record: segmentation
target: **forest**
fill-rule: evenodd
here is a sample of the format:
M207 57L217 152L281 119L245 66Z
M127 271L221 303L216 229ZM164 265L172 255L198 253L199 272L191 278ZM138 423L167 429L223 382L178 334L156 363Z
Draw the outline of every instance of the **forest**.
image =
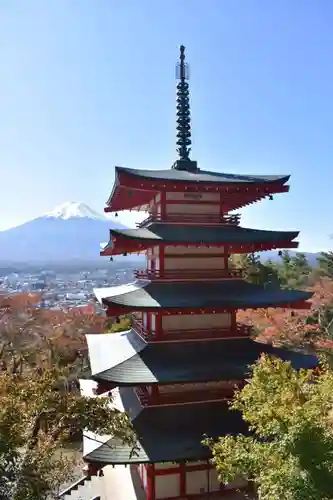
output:
M311 309L298 311L287 309L247 310L238 312L238 321L253 325L255 340L317 353L321 364L318 374L296 372L286 363L263 357L253 366L253 373L245 388L235 394L233 407L241 411L260 439L226 437L216 442L206 441L206 445L211 447L214 463L220 475L221 482L227 482L239 475L246 477L261 499L333 499L333 481L324 479L333 474L333 373L330 353L333 347L333 252L322 253L317 267L312 268L302 252L292 258L287 251L281 251L279 262L261 263L257 255L237 255L232 258L232 265L243 269L245 280L268 287L297 288L312 290ZM57 497L60 486L71 479L77 460L66 453L67 448L82 439L77 431L86 427L101 434L112 434L134 446L135 439L128 417L113 410L111 398L86 398L80 395L77 379L90 376L84 334L122 331L130 327L130 318L122 317L110 322L103 316L74 310L65 312L37 308L39 296L27 293L0 298L0 486L0 500L42 500Z

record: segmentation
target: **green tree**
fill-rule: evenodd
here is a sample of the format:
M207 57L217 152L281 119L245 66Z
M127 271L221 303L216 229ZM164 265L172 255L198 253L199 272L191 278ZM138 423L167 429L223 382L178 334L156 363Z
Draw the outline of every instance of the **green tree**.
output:
M123 331L130 330L132 325L132 319L131 315L125 315L118 317L114 320L113 318L112 321L107 328L106 327L105 333L115 333Z
M10 370L2 372L0 378L0 500L41 500L55 498L58 487L71 478L74 462L64 454L64 448L73 434L80 430L87 428L99 434L110 434L127 443L134 443L131 425L126 415L113 409L110 404L111 398L88 398L80 395L78 391L68 391L64 383L68 374L54 369L37 369L20 375L14 374Z
M293 257L292 262L293 269L294 273L294 282L295 286L303 286L307 284L309 276L312 270L312 268L309 264L307 257L304 253L296 253L295 257Z
M232 256L231 261L234 266L243 270L244 279L249 282L260 285L266 285L279 286L279 276L277 271L273 264L269 260L265 264L261 263L259 254L251 253L249 254L241 254Z
M241 476L254 485L260 500L328 500L333 498L333 374L327 365L323 366L320 374L316 378L311 371L302 370L298 372L292 368L290 364L274 358L263 356L253 367L252 377L243 390L236 392L231 409L240 411L254 434L250 436L225 436L216 441L206 440L205 443L211 448L215 465L221 482L228 483Z
M320 256L319 256L317 260L319 265L320 270L324 276L326 276L332 279L333 279L333 254L332 250L327 252L322 252Z
M281 264L276 264L276 269L279 275L281 284L283 287L292 288L302 287L307 285L309 280L310 273L312 272L312 268L309 264L306 255L303 253L298 253L294 256L290 255L289 251L285 250L278 254L281 256Z

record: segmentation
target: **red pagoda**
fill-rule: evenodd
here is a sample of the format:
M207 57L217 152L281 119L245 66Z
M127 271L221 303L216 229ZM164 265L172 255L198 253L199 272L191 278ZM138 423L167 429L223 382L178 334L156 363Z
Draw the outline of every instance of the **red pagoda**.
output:
M242 276L242 270L230 266L230 255L282 248L297 248L297 232L258 230L240 227L240 215L231 212L255 202L289 190L287 175L277 176L238 175L201 170L190 157L191 139L189 89L183 45L178 68L177 101L177 141L179 158L169 170L138 170L116 167L114 187L107 203L106 213L127 209L147 211L149 215L136 229L110 230L110 243L102 251L103 256L113 256L145 252L147 269L137 271L135 283L95 290L97 299L106 309L108 316L113 317L131 313L133 322L131 330L117 334L87 335L92 377L100 394L112 391L120 408L129 414L138 438L136 453L109 437L84 450L84 459L89 465L90 472L99 470L108 465L130 465L139 477L146 500L207 498L207 494L220 498L237 485L219 485L216 471L211 467L209 449L202 445L203 435L216 437L227 434L249 433L240 414L228 410L228 403L236 386L241 387L249 373L248 367L264 352L289 360L295 368L312 368L317 363L312 356L259 343L251 339L251 327L237 323L237 310L249 308L307 308L311 294L303 291L282 290L272 285L264 286L247 283Z

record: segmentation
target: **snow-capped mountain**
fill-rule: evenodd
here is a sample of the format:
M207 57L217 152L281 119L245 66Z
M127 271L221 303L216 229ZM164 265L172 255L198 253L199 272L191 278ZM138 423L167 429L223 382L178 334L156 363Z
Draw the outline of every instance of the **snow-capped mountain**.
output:
M43 215L18 226L0 232L0 261L11 262L45 262L66 261L74 259L85 261L103 259L99 255L101 243L108 241L110 228L125 228L121 224L95 211L82 202L65 202L51 211Z
M54 208L51 212L47 212L43 217L52 218L58 218L66 220L73 218L87 218L97 220L109 220L106 216L98 213L82 202L66 202Z

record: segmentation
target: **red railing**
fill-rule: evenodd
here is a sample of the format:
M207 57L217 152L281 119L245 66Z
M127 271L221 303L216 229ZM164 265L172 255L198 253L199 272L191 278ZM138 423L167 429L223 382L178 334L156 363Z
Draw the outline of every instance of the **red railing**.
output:
M145 227L148 223L155 222L176 222L185 224L188 223L196 223L215 224L239 225L241 216L240 214L224 215L225 216L211 214L207 214L173 213L175 214L170 214L162 218L160 214L151 214L145 219L141 222L135 225L140 228Z
M137 387L135 391L138 398L142 406L146 406L148 405L150 400L150 396L148 390L144 387Z
M199 402L213 401L230 400L233 396L235 389L226 389L204 390L192 390L188 392L169 393L161 394L154 397L149 395L149 393L140 387L136 389L136 393L141 405L146 407L147 406L172 405L179 404Z
M208 340L212 340L221 338L246 337L250 336L253 332L253 328L250 326L242 324L237 324L236 328L206 328L175 330L165 330L157 338L155 333L143 326L142 322L136 319L133 319L132 326L145 340L153 342L169 342L182 341L201 340L203 341Z
M166 270L162 271L158 270L150 270L146 269L142 270L135 270L134 275L137 279L158 280L178 280L201 279L228 279L243 278L243 270L236 268L229 268L227 269L188 269Z

